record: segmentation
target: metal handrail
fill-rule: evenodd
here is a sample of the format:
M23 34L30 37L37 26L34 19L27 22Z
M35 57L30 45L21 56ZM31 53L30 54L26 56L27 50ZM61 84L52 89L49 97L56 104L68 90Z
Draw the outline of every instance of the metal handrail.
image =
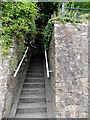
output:
M29 48L28 46L19 64L13 76L13 77L17 77L16 76L20 68L25 57ZM36 49L36 46L32 45L32 42L30 40L30 46Z
M51 77L50 76L50 72L52 72L52 70L49 70L48 60L47 57L47 53L45 49L45 55L46 67L47 78Z
M25 57L29 48L28 46L19 64L13 76L13 77L17 77L16 76L20 68Z

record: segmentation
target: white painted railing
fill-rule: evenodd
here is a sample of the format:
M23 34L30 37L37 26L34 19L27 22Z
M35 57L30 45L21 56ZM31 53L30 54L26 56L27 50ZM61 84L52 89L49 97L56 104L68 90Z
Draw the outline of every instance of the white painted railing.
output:
M13 77L17 77L16 76L21 66L26 55L29 48L28 46L19 64L13 76ZM36 46L32 45L32 42L30 40L30 46L36 49Z
M47 78L51 77L50 76L50 72L53 72L50 70L49 69L48 61L46 49L45 51L45 55L46 67Z
M29 48L28 46L19 64L13 76L13 77L17 77L16 76L20 68L25 57Z

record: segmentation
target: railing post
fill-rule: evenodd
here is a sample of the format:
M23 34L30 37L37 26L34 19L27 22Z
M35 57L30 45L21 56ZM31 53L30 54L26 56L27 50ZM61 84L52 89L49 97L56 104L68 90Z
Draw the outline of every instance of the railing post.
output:
M64 17L64 1L62 1L62 17Z

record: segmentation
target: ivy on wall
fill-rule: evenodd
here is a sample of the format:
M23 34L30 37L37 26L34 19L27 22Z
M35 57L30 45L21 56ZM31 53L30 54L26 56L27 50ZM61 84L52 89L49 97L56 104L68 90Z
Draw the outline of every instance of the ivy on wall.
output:
M44 30L44 38L43 42L44 46L44 49L48 50L50 41L51 41L52 37L53 26L55 21L58 21L62 23L63 24L67 23L65 22L71 22L78 30L82 30L76 25L76 23L80 23L87 22L87 20L81 19L72 18L68 17L55 17L57 18L53 18L48 21L47 25Z
M37 14L38 8L37 10L36 3L32 3L16 2L3 2L1 3L2 5L2 9L1 14L2 14L1 18L2 26L2 34L0 44L4 45L3 46L2 51L3 54L8 54L8 49L12 44L13 42L12 37L18 38L17 39L19 44L23 44L23 49L25 49L25 43L26 45L28 41L27 36L29 36L29 40L33 40L35 33L36 29L35 25L35 21Z

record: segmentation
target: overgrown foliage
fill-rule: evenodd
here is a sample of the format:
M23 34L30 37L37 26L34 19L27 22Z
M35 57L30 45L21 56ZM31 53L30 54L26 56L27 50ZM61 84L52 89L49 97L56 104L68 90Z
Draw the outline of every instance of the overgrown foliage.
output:
M61 2L38 2L37 5L39 9L39 13L38 18L36 21L37 28L37 32L36 39L35 39L38 44L40 44L40 46L42 46L43 49L43 41L44 33L44 29L47 24L48 20L51 19L51 16L55 10L57 13L59 6L60 8Z
M19 45L21 45L21 50L24 50L25 48L25 44L27 44L27 36L29 36L29 41L30 39L32 40L34 36L35 32L35 20L37 13L37 8L35 3L31 3L15 2L2 2L2 14L1 12L2 16L1 18L2 24L2 41L1 39L0 44L4 45L2 50L3 54L8 54L8 48L12 45L13 41L13 38L17 38L15 39L17 40ZM22 47L23 45L23 49Z
M0 42L3 46L3 50L2 48L3 54L8 54L8 49L13 43L13 38L15 38L17 42L20 45L18 45L21 50L24 50L26 45L28 44L30 40L34 40L34 36L35 36L35 40L38 41L42 46L44 43L44 48L47 49L48 49L48 45L51 39L51 35L53 27L53 24L55 20L58 20L63 23L68 22L76 23L77 22L82 22L82 20L71 18L63 18L60 16L56 18L51 19L51 16L55 10L56 14L57 12L59 10L57 9L62 7L62 2L39 2L35 3L29 2L31 3L23 2L2 2L2 11L1 15L2 27L2 39ZM90 2L76 2L72 1L74 2L66 2L65 5L67 7L87 8L88 10L90 7ZM70 10L66 10L67 14L72 15L74 14L74 16L76 11L78 13L79 11ZM80 15L86 13L82 11L81 11L80 10ZM42 42L43 38L44 36L44 42ZM48 21L49 19L49 23ZM36 26L35 24L36 22Z
M57 18L53 18L48 21L47 25L44 30L44 39L43 43L44 45L44 49L48 50L50 41L51 41L52 37L53 26L55 21L59 21L63 24L67 22L71 22L74 26L77 26L75 27L79 30L81 29L77 27L79 26L76 25L76 23L81 23L84 21L82 19L78 19L66 17L55 17Z
M52 19L48 21L47 25L44 30L44 39L43 43L44 45L44 49L46 49L47 51L48 47L48 46L50 42L52 35L52 33L54 21Z
M38 20L41 21L42 25L41 27L44 28L46 25L49 19L51 19L51 16L55 10L57 12L59 7L60 7L62 3L60 2L38 2L37 5L40 9L39 11L40 15L39 13L40 16L38 16Z
M60 17L53 18L49 20L44 30L44 39L43 43L44 45L44 49L48 49L49 45L52 35L53 25L55 20L59 21L63 23L67 22L71 22L79 31L81 29L75 24L77 23L81 23L86 21L88 20L76 18L65 17L59 16ZM74 2L65 2L65 7L66 7L81 8L90 9L90 2L75 2L75 0L72 1ZM65 8L65 14L68 15L69 15L73 16L82 15L86 13L90 13L85 11L71 10L66 10ZM61 8L61 4L59 4L59 10Z

